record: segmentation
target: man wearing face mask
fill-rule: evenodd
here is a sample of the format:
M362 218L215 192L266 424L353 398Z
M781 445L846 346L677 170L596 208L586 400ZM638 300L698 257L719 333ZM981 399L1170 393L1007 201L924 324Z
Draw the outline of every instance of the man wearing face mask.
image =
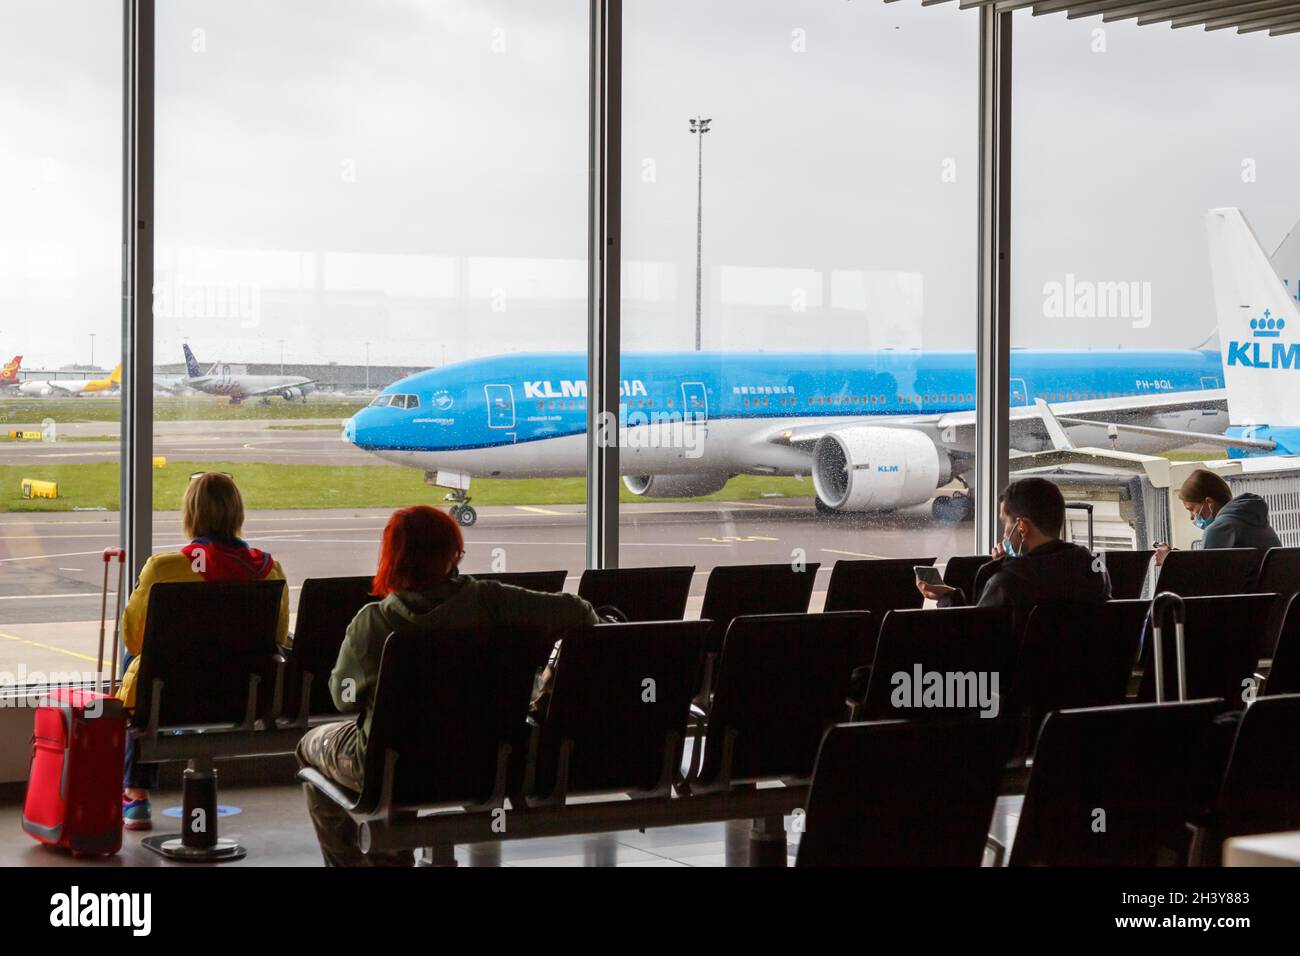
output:
M1178 489L1178 496L1193 523L1204 531L1202 547L1206 549L1249 548L1264 549L1281 546L1280 539L1269 523L1269 513L1266 501L1254 493L1245 493L1234 497L1226 481L1216 473L1205 469L1195 469ZM1157 564L1161 564L1171 548L1164 544L1157 546L1155 555Z
M1104 568L1086 548L1059 539L1065 516L1065 501L1057 485L1043 478L1031 477L1010 482L1000 498L999 515L1003 528L1002 542L992 550L993 562L981 570L978 577L985 582L975 602L979 606L1005 606L1028 607L1040 604L1104 602L1110 598L1110 581ZM970 602L960 588L916 582L925 598L935 600L940 607L961 606Z

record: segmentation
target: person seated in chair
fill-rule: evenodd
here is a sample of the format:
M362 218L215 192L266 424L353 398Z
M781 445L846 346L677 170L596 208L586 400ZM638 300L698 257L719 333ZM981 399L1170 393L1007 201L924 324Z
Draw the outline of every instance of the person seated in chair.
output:
M975 602L978 606L1010 606L1026 608L1041 604L1102 602L1111 598L1110 582L1103 563L1085 548L1059 538L1065 519L1065 500L1056 484L1044 478L1029 477L1010 482L1000 498L999 515L1003 529L1002 542L992 550L992 564L981 569L977 578L985 582ZM940 607L960 606L970 603L960 588L916 582L923 597L937 602Z
M151 587L156 583L285 580L282 566L266 552L250 547L240 536L244 519L244 507L241 494L232 477L225 473L206 472L193 474L182 499L182 529L190 542L178 551L154 554L147 560L122 615L122 631L127 663L117 695L128 709L134 708L136 683ZM138 763L135 747L128 741L124 774L123 815L125 829L146 830L152 827L149 793L158 786L158 765ZM278 644L288 645L289 600L287 587L282 599L276 636Z
M1206 469L1195 469L1178 489L1178 497L1192 522L1203 531L1202 549L1248 548L1265 549L1281 546L1281 541L1269 522L1268 503L1257 494L1247 492L1234 497L1229 485L1220 475ZM1162 565L1171 548L1168 544L1158 544L1155 549L1156 565Z
M576 595L542 593L457 573L465 552L461 528L445 511L421 504L394 512L384 530L372 594L382 600L364 606L350 623L329 681L336 708L356 718L319 725L303 736L296 751L300 766L311 766L344 787L359 792L383 646L388 635L396 631L423 630L435 641L440 630L473 630L512 625L541 627L558 639L566 631L600 623L590 604ZM410 866L414 860L412 851L363 854L356 845L356 828L344 810L309 784L303 787L326 866Z

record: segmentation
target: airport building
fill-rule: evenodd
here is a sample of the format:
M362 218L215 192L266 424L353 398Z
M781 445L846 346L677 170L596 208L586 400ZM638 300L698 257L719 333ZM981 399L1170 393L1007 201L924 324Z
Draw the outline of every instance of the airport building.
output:
M157 936L185 930L186 892L231 870L270 866L945 867L934 886L874 873L865 888L885 913L910 892L950 926L999 925L1029 910L1067 926L1242 926L1285 918L1276 885L1250 868L1300 861L1300 206L1288 93L1300 80L1300 0L439 0L49 0L10 6L0 44L0 550L0 866L61 871L30 903L57 928L98 909L92 891L152 892ZM262 898L309 915L331 887L306 876ZM378 881L346 889L380 899Z

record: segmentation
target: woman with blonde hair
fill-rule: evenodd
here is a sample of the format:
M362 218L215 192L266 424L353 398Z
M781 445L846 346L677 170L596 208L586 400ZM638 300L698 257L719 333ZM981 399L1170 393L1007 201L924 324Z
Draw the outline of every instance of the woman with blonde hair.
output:
M243 499L232 477L226 473L202 472L193 474L182 499L182 526L189 543L177 551L151 555L145 564L122 616L122 631L128 660L118 695L128 709L134 708L136 683L150 591L155 583L284 580L283 568L267 553L249 546L240 536L244 519ZM124 777L123 816L126 829L143 830L152 827L149 791L157 787L158 765L138 763L134 749L128 741ZM289 604L287 587L281 605L276 641L283 645L288 643Z

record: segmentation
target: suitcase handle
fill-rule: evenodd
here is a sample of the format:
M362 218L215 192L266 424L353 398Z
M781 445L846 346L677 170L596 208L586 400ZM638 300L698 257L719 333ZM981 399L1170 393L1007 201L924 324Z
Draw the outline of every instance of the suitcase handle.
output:
M1185 604L1180 596L1172 592L1162 592L1154 599L1150 612L1153 642L1152 665L1154 670L1156 703L1165 702L1163 667L1162 640L1162 622L1168 617L1172 617L1174 625L1177 676L1179 701L1187 700L1184 629L1185 621Z
M115 558L118 563L118 579L115 604L115 616L107 693L111 696L116 691L120 626L126 555L125 550L119 547L110 547L103 550L102 557L104 568L98 653L97 661L102 673L106 625L108 589L109 565Z

